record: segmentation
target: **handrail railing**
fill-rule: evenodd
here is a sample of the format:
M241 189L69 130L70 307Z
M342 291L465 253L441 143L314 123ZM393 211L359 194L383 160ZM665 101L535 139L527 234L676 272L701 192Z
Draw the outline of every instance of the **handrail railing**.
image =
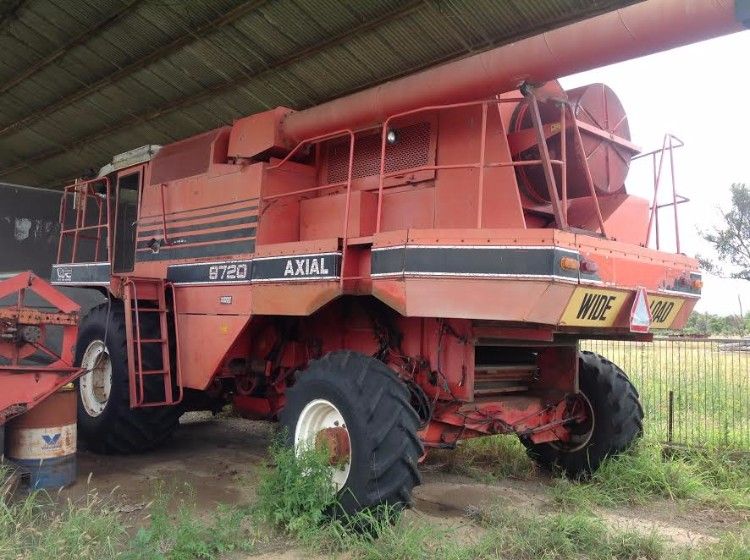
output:
M653 182L653 194L648 225L646 245L648 246L651 241L653 229L655 235L656 247L660 251L661 239L659 221L659 210L668 207L673 207L675 243L676 252L681 254L680 235L679 237L678 205L689 201L689 199L677 193L674 162L674 150L684 146L684 141L668 132L663 138L662 147L636 156L630 160L633 161L650 156L652 160ZM670 180L672 188L672 202L658 204L658 196L662 175L665 153L668 153L670 170Z
M112 243L110 207L110 181L106 176L82 181L78 181L64 188L59 214L60 234L56 261L60 265L62 257L63 247L68 236L72 235L71 258L65 263L75 263L78 252L78 246L81 239L93 239L95 242L93 254L93 262L103 262L99 258L102 230L106 230L106 262L111 262L111 247ZM90 198L95 199L97 206L96 224L87 223L88 203ZM73 197L74 227L66 228L66 221L68 217L68 200L71 195ZM95 192L94 186L98 184L104 186L105 190L103 194ZM95 236L82 235L82 232L95 231Z
M346 196L344 212L342 239L342 250L339 283L343 290L345 265L347 260L347 252L348 230L350 215L351 187L353 171L355 139L355 132L350 129L343 129L334 132L304 140L298 144L295 148L280 161L275 164L268 166L268 170L277 169L288 161L305 145L321 142L345 136L349 136L349 151L347 177L346 182L327 184L300 190L263 197L261 202L272 199L328 189L332 187L346 185Z
M175 349L175 379L178 390L178 395L175 404L181 403L184 397L184 390L182 378L181 355L181 351L178 313L176 292L175 291L176 289L173 283L169 282L165 284L165 288L171 291L172 299L172 307Z
M462 103L428 106L391 115L381 125L361 130L344 129L302 140L281 160L267 167L268 171L278 169L288 162L305 146L316 144L345 136L349 137L347 180L336 182L261 197L263 201L316 192L338 187L346 187L342 238L343 244L340 281L343 286L346 257L356 135L379 127L381 136L379 168L377 190L377 206L375 233L380 233L382 225L383 199L386 179L419 172L455 169L479 169L476 228L483 227L483 204L485 188L485 170L489 168L534 166L539 165L543 167L556 228L568 230L567 211L567 181L566 122L575 130L579 151L583 150L576 120L568 103L560 99L561 159L552 159L547 148L547 140L539 114L538 103L534 90L528 87L526 97L532 109L532 118L540 153L540 159L532 160L487 161L487 130L490 104L494 105L500 115L502 103L519 103L517 98L496 98ZM393 171L385 171L389 129L393 121L419 113L467 107L481 106L482 112L479 161L459 164L434 164ZM605 225L591 175L587 172L586 177L590 194L594 204L601 234L606 237ZM561 193L557 188L553 166L561 167ZM576 154L585 160L585 154ZM375 190L371 187L365 190Z
M385 178L426 170L461 169L479 168L477 228L481 228L483 223L484 173L485 169L493 167L514 167L541 165L545 170L545 177L556 226L561 229L568 229L567 218L567 161L565 125L567 120L565 115L571 110L567 102L560 101L561 111L560 130L562 146L560 159L552 159L549 154L538 109L538 103L533 89L529 88L527 98L532 109L532 117L537 135L537 142L540 149L540 159L486 163L486 147L488 108L490 104L495 104L499 113L501 103L518 103L518 99L497 97L493 99L452 104L428 106L396 114L387 118L382 125L379 181L378 186L378 202L376 220L376 232L380 232L382 217L382 201ZM385 160L388 131L393 120L424 112L467 107L482 106L482 117L479 161L475 163L419 166L411 169L385 173ZM590 172L587 177L587 183L593 199L601 232L606 238L606 230ZM561 166L561 187L563 203L561 204L554 175L551 171L552 166ZM578 137L578 145L582 146L576 120L572 117L571 121Z

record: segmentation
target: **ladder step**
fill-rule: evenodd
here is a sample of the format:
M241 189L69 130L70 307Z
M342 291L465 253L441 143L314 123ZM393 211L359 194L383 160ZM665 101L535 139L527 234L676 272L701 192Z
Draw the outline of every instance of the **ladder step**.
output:
M177 404L177 401L173 399L168 401L148 401L144 402L139 405L140 408L146 408L166 406L170 405Z
M172 306L167 304L165 292L166 285L163 281L149 282L144 279L136 279L130 282L126 307L131 312L126 315L131 327L128 337L131 355L135 347L139 355L129 363L130 397L131 406L135 408L167 406L180 402L182 398L182 390L179 373L174 371L169 353L168 314L173 311ZM163 360L159 369L143 369L147 364L142 363L141 351L147 344L160 345ZM138 386L143 384L147 376L154 376L162 381L155 382L164 387L164 398L157 400L149 400L145 394L139 394ZM150 331L147 338L140 337L141 333L139 327L144 328L147 315L149 320L157 323L159 329ZM137 286L142 286L148 293L148 297L139 299L137 295ZM179 396L174 397L174 386L175 382L179 391ZM171 379L174 374L175 380Z
M140 375L164 375L168 373L166 370L143 370L141 371L136 373Z

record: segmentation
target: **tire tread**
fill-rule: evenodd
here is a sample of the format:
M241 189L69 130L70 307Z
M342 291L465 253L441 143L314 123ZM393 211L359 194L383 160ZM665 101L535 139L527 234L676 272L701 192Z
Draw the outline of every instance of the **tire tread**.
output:
M166 441L177 427L182 410L180 406L171 406L131 409L129 402L127 359L127 348L124 311L121 304L113 302L111 306L105 303L91 309L82 321L76 351L76 365L80 365L85 346L99 335L103 340L105 329L107 333L107 345L111 357L114 353L126 359L112 364L113 374L113 389L110 394L111 401L106 406L112 406L113 417L106 422L92 421L79 404L79 428L88 448L96 452L107 454L128 454L144 452L154 449ZM149 359L148 352L144 356L144 362ZM106 325L109 306L109 326ZM88 333L89 328L94 332Z
M643 433L643 410L637 391L625 373L611 361L593 352L581 351L579 372L581 386L589 385L589 390L585 392L595 410L599 409L599 413L595 418L595 430L588 445L582 449L571 452L563 451L549 443L535 444L528 440L522 440L530 457L544 468L560 468L566 475L574 477L586 477L596 470L607 456L616 455L626 451Z
M293 387L287 390L287 406L280 412L280 420L285 427L291 444L298 411L310 398L311 387L319 383L329 384L346 397L353 410L359 411L359 419L364 427L361 436L369 457L366 480L362 488L354 489L347 485L341 493L340 506L345 514L386 504L396 507L409 506L412 488L422 482L416 463L423 453L423 446L417 435L419 424L418 416L409 403L407 389L394 373L383 363L371 357L352 351L346 350L332 352L310 363Z

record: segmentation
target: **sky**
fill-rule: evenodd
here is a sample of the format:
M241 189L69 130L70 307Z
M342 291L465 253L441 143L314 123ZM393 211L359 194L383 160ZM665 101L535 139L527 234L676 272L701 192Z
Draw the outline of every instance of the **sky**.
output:
M619 97L628 115L632 141L646 151L661 147L663 136L668 132L680 138L686 145L675 152L675 172L677 192L689 198L690 202L679 206L679 223L681 251L689 255L714 256L710 245L701 238L700 232L722 224L720 209L729 207L731 183L750 183L750 53L750 30L739 33L570 76L560 80L565 90L592 83L604 83L611 87ZM750 281L732 280L704 274L703 296L696 307L697 311L726 315L739 313L740 299L745 314L750 310ZM626 185L628 193L651 198L653 191L650 157L632 163ZM671 208L662 212L662 250L675 251L674 222L670 218ZM668 195L661 202L671 201L671 188L666 159L660 191Z

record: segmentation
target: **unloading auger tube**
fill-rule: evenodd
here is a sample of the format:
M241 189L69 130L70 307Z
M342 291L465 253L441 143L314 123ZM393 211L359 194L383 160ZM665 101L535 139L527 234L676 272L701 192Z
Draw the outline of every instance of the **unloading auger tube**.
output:
M283 134L293 142L347 128L356 129L381 122L391 115L426 106L470 101L513 90L523 83L541 83L572 74L740 31L750 25L750 0L648 0L638 4L589 19L396 80L289 115L282 124Z

